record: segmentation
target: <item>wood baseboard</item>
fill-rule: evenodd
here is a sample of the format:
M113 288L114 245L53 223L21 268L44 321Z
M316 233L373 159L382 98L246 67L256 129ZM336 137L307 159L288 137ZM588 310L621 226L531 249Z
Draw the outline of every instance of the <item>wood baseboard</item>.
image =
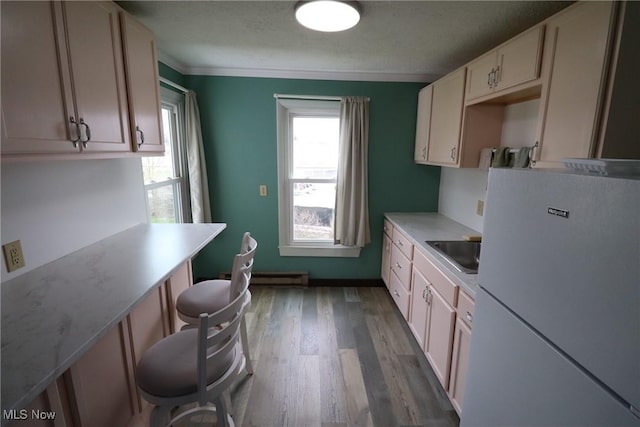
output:
M251 280L251 286L275 286L282 287L286 286L303 287L384 287L384 283L381 278L371 279L351 279L347 278L315 279L308 277L308 273L304 272L253 272ZM199 277L193 282L196 283L207 280L218 279L230 279L230 273L222 273L217 277Z

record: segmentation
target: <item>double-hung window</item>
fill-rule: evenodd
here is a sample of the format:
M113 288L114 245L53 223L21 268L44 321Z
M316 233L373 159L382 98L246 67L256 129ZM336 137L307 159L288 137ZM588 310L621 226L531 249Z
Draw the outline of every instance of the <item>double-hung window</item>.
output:
M277 99L278 139L279 205L279 226L280 254L284 256L358 256L359 248L348 248L334 244L334 236L336 188L339 148L340 108L340 101L285 99Z
M165 152L163 156L143 157L142 163L148 215L151 223L178 223L185 222L189 217L189 205L186 175L186 159L184 137L184 96L161 87L162 103L161 101L161 111Z

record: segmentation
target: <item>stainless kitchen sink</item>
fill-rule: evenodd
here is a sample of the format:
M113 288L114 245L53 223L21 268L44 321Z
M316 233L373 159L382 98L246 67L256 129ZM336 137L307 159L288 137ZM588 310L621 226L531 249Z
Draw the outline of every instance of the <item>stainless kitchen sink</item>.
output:
M442 254L445 259L458 271L470 274L476 274L478 271L479 260L480 256L481 242L461 241L426 241L427 244L435 249Z

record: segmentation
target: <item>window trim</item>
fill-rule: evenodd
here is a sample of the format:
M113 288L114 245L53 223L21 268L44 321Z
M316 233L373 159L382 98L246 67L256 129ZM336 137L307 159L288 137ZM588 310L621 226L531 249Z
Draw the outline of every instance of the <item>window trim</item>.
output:
M162 181L144 185L145 195L145 202L147 209L147 216L149 221L151 221L151 211L148 204L149 200L148 191L168 186L171 186L174 194L176 223L186 223L191 217L191 208L186 145L185 124L185 99L184 95L160 86L161 100L161 109L169 109L171 118L171 127L173 135L169 140L173 154L173 164L174 170L178 171L177 176Z
M291 134L293 116L321 116L334 117L339 116L340 102L335 100L312 100L286 99L278 98L277 103L277 154L278 176L278 212L279 246L280 256L327 257L358 257L360 253L360 247L349 247L325 241L293 241L292 200L293 182L307 181L312 182L335 182L334 178L329 180L320 178L307 179L291 178L293 166L293 148Z

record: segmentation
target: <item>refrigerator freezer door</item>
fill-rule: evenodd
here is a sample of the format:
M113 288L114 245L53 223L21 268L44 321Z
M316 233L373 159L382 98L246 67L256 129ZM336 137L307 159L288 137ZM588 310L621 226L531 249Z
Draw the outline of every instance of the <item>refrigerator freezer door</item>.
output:
M602 387L558 352L510 312L482 290L477 294L470 358L460 427L536 426L627 427L640 427L640 420Z
M479 276L480 285L595 376L636 408L640 406L640 180L626 179L545 171L492 169L489 178Z

